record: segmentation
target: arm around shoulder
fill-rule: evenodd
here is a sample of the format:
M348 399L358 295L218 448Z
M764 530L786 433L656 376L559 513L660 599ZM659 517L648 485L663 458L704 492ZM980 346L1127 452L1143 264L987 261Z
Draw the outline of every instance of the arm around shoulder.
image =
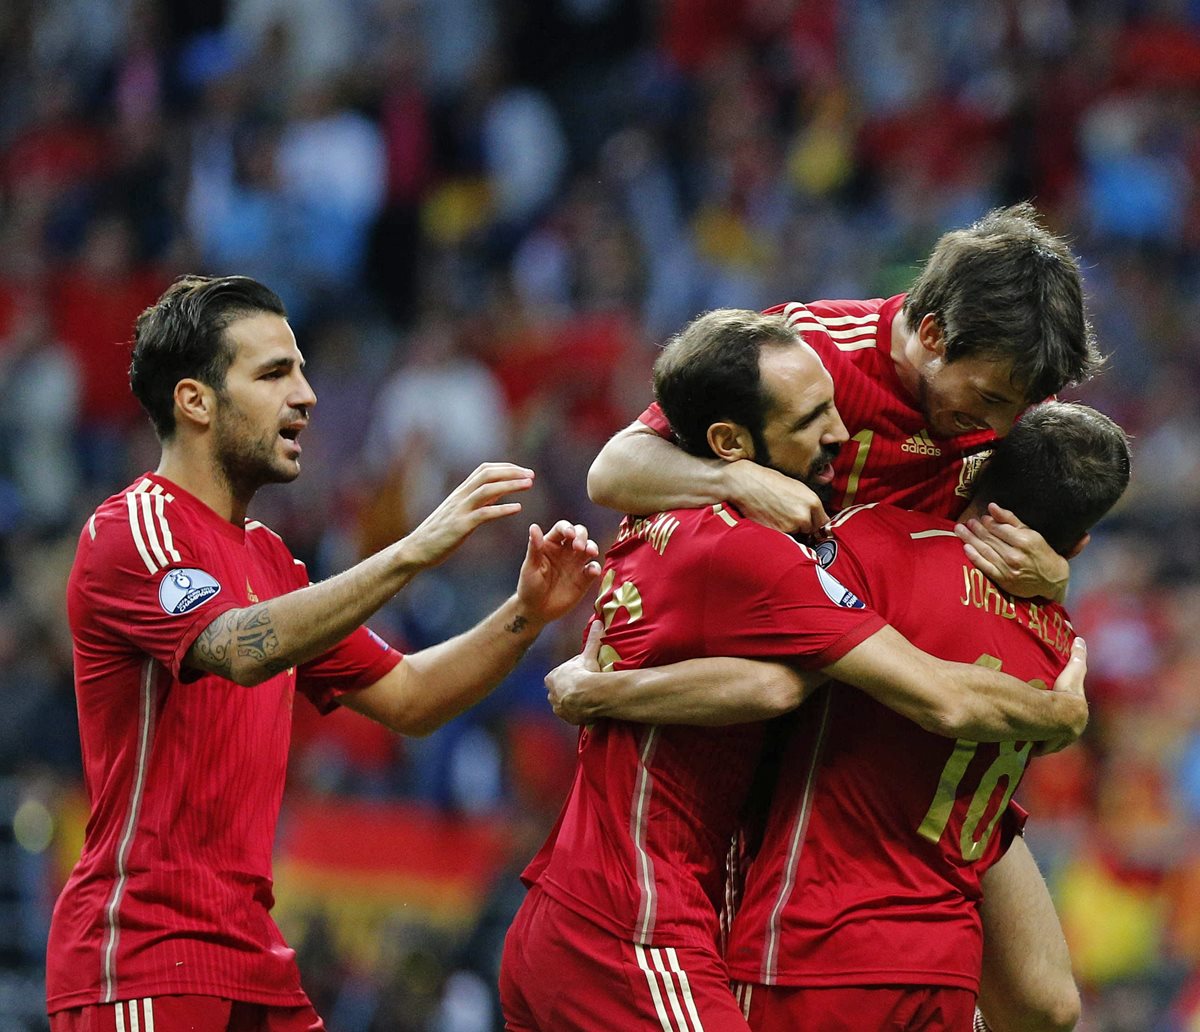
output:
M1058 748L1078 738L1086 726L1089 711L1082 691L1087 657L1080 638L1063 673L1049 692L982 665L942 661L916 648L891 626L884 627L824 670L831 676L862 689L882 704L902 714L934 734L976 741L1053 741Z
M589 497L596 503L617 511L643 515L676 508L693 508L726 500L727 496L723 491L723 463L715 459L702 459L687 453L638 420L611 437L589 468L587 480Z

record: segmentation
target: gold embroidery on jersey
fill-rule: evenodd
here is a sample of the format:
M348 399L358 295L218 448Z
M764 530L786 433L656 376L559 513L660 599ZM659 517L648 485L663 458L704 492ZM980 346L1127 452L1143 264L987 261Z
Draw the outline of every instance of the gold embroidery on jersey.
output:
M1016 618L1016 610L1013 600L1003 592L979 570L968 564L963 564L964 580L964 596L959 600L962 605L974 607L1011 620Z
M258 603L260 600L252 588L247 575L246 582L246 594L249 602L254 603Z
M679 520L666 513L658 513L646 517L623 521L616 536L616 543L620 543L632 537L645 539L660 556L664 553L671 537L680 524Z
M977 476L992 453L990 449L973 454L964 456L960 470L958 484L955 490L955 496L963 498L969 498L972 492L972 487Z

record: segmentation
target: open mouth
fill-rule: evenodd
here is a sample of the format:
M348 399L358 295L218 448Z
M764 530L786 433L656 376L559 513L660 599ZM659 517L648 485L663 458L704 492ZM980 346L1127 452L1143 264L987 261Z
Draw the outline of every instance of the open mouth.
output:
M814 472L812 479L821 484L827 484L833 481L834 477L834 469L832 463L825 463L817 468Z
M298 442L298 437L304 428L301 426L289 426L282 428L279 432L279 436L286 442L290 450L298 455L302 449Z

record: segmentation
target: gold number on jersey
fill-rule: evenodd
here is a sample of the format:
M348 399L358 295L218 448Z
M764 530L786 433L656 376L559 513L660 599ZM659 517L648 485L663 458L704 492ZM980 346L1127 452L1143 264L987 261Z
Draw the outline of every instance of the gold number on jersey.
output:
M627 615L627 623L635 623L643 617L642 598L634 581L624 581L613 590L615 571L611 569L605 573L594 608L602 622L604 629L608 630L619 611L624 610ZM605 644L600 647L598 659L602 670L610 672L621 658L612 646Z
M860 479L874 436L874 430L864 429L854 435L849 440L857 445L856 456L848 479L844 498L842 504L844 508L853 505L859 486Z
M1033 743L1025 743L1020 749L1015 742L1001 742L999 746L999 754L983 774L966 813L959 839L959 851L965 861L974 861L982 855L1000 818L1007 807L1027 764ZM979 743L959 739L942 772L934 798L917 832L924 838L935 843L941 840L957 798L958 790L966 771L977 751ZM1002 778L1008 778L1005 790L989 822L977 838L979 825ZM1001 670L1001 659L984 653L974 663L996 670ZM1029 684L1041 688L1046 688L1042 680L1032 680Z

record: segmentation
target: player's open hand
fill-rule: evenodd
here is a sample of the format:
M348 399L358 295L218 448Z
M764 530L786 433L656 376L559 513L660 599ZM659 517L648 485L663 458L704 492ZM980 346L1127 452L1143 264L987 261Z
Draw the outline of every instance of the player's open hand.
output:
M562 519L545 535L537 524L530 525L527 552L518 579L517 596L522 613L529 619L544 624L558 618L575 606L600 572L598 545L589 538L587 528Z
M480 525L521 511L520 502L499 502L504 495L527 490L532 486L534 475L532 470L509 463L489 463L482 464L457 487L404 539L406 556L413 564L423 568L437 565L452 552Z
M964 544L964 550L971 562L990 579L1012 595L1023 598L1044 597L1060 601L1065 598L1069 577L1069 566L1067 559L1055 552L1038 531L1027 526L1008 510L992 502L981 519L971 519L956 526L955 531ZM1078 554L1087 538L1071 554Z
M725 468L730 498L745 516L769 527L788 533L814 534L826 526L829 518L819 497L802 482L768 467L744 459L726 464Z
M1053 692L1075 697L1080 701L1070 732L1062 737L1041 743L1036 748L1037 754L1047 754L1059 751L1076 741L1086 727L1088 716L1088 709L1084 689L1087 653L1086 643L1082 637L1076 637L1072 644L1071 654L1066 665L1054 683Z
M600 672L599 655L604 629L599 620L594 620L589 627L584 649L581 653L550 671L545 678L548 700L555 714L566 722L576 725L582 725L595 719L589 703L587 687Z

